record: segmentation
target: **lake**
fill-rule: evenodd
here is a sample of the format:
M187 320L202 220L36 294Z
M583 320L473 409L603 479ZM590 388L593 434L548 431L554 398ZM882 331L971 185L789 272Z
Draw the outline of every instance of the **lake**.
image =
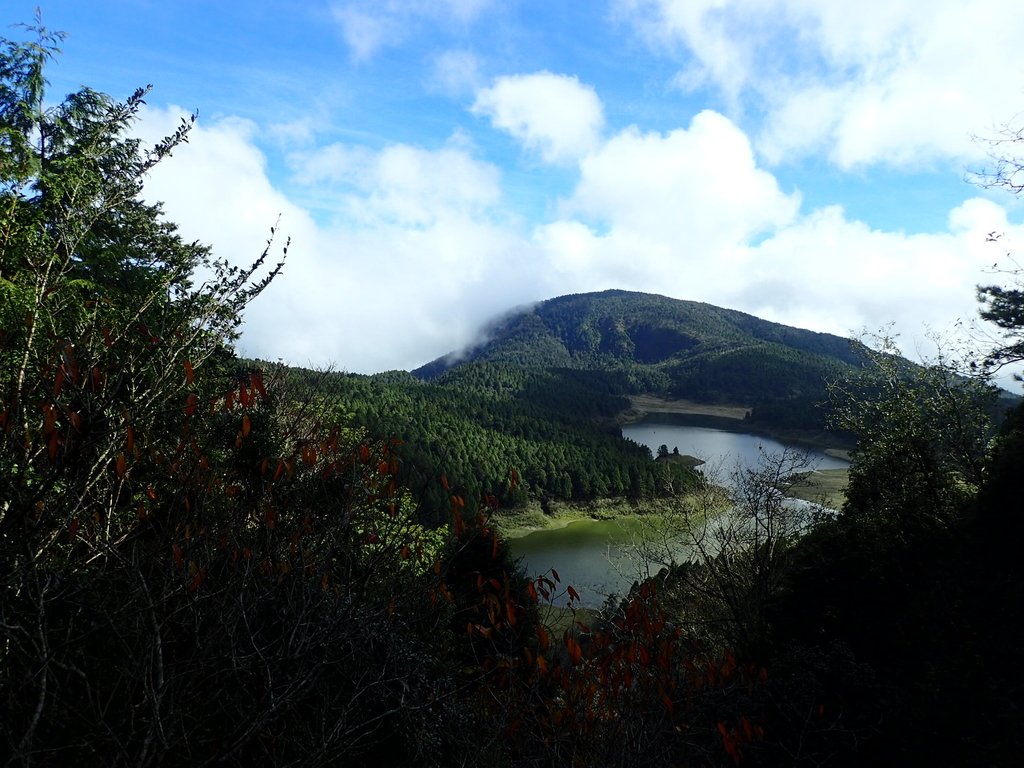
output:
M666 445L670 451L677 446L680 453L691 455L713 464L723 462L726 472L738 462L746 466L756 466L762 450L770 453L780 452L786 448L784 444L772 438L741 432L729 431L713 428L646 421L622 426L622 436L649 448L655 454L659 446ZM820 451L807 450L815 469L848 468L849 462L828 455Z
M521 559L527 574L538 575L554 567L561 578L561 586L572 585L580 595L580 603L586 607L599 607L609 593L624 594L647 567L639 558L633 543L640 532L642 521L627 517L622 519L606 521L582 520L562 528L535 532L509 542L513 555ZM654 454L660 445L700 458L728 473L738 463L747 466L755 466L762 452L781 452L786 446L777 440L747 433L653 421L643 421L622 427L623 436L648 447ZM848 468L848 462L812 450L808 452L817 469ZM685 558L686 552L679 552L678 561ZM566 605L564 596L555 604Z

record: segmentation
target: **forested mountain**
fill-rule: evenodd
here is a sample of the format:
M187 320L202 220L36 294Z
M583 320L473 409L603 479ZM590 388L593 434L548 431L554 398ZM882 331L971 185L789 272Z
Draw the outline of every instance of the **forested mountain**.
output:
M318 399L371 434L402 440L403 480L416 490L424 522L435 523L447 516L449 499L439 480L441 475L470 498L493 494L505 505L532 500L585 500L607 496L651 497L668 489L682 490L694 479L687 467L652 464L648 450L622 439L615 419L629 407L628 394L655 393L704 401L739 402L753 407L749 420L767 428L824 428L827 383L853 371L858 354L850 340L771 323L737 311L659 296L618 291L560 297L504 317L485 330L487 340L462 356L439 359L411 373L396 371L371 376L279 369L295 389Z
M233 346L244 309L280 274L286 249L271 244L244 269L213 260L140 195L149 171L189 137L190 122L149 150L129 135L146 89L121 102L87 88L51 105L43 70L62 38L36 22L28 43L0 39L0 754L10 766L422 766L663 768L667 766L1017 766L1024 751L1021 606L1024 580L1017 548L1024 533L1024 409L1018 407L994 430L991 385L942 365L911 367L884 344L855 369L846 342L708 306L619 292L556 299L505 319L459 364L369 376L314 372L237 359ZM647 450L620 438L614 419L635 390L708 398L779 397L775 405L811 402L830 369L856 372L836 382L836 419L858 439L843 510L811 519L783 502L801 461L787 451L748 471L728 493L677 462L653 462ZM575 609L580 595L556 571L524 575L491 523L501 503L528 496L585 499L604 494L665 495L643 553L664 549L666 566L595 616ZM1020 360L1024 344L1024 274L1005 287L982 288L986 311L1006 335L979 368ZM565 594L573 611L547 611L555 593ZM680 564L676 542L695 554Z
M421 381L408 373L398 371L369 376L271 367L272 378L287 379L296 397L317 399L325 409L377 436L401 440L402 480L415 491L424 523L437 524L447 518L451 500L440 479L469 499L492 495L503 504L513 506L529 500L583 501L606 496L644 498L689 486L695 477L688 467L655 464L648 449L622 438L614 417L630 405L617 384L605 382L599 372L589 373L564 369L531 369L504 363L465 365L433 382Z
M707 304L633 292L614 290L558 297L508 315L484 330L484 340L467 350L435 360L412 372L422 378L448 380L466 375L465 368L482 364L512 365L528 369L563 369L588 372L580 377L596 376L608 390L620 393L656 392L693 400L738 402L755 406L755 417L780 420L783 409L790 423L777 425L821 427L824 414L813 406L826 399L826 383L850 372L859 360L856 343L840 337L772 323L744 313ZM785 409L774 408L781 400L796 406Z

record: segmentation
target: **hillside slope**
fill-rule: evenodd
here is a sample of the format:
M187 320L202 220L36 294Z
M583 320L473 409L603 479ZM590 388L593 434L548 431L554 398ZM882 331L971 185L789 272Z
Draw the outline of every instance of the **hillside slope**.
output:
M485 329L481 343L461 353L439 358L412 372L423 380L458 381L479 365L515 366L528 369L566 369L598 373L618 395L645 391L709 402L740 402L760 405L761 416L776 410L779 403L801 403L802 420L812 419L806 405L826 398L826 382L850 370L858 361L855 343L841 337L790 327L713 305L612 289L606 292L561 296L509 314Z

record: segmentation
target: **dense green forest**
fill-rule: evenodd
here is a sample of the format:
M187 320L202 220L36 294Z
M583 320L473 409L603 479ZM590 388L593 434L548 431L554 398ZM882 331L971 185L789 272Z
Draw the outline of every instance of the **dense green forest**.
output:
M773 427L823 429L826 423L827 383L850 373L862 363L861 345L841 337L784 326L729 309L653 295L614 290L600 293L563 296L508 315L482 332L483 342L463 352L433 361L413 372L428 380L471 363L509 364L520 367L579 371L580 378L598 377L596 384L621 394L650 392L702 401L743 403L752 407L754 421Z
M530 500L586 501L615 495L643 499L664 494L668 488L683 489L695 483L695 476L687 467L655 465L648 449L623 439L613 417L629 406L615 377L565 369L528 368L508 363L467 363L428 383L402 372L365 376L284 369L280 371L296 394L322 401L353 424L366 428L370 434L400 438L403 458L401 481L416 492L422 521L435 525L447 519L450 498L437 479L442 475L463 495L475 499L491 493L504 505L518 505Z
M259 765L706 766L1017 765L1024 748L1020 557L1024 471L1024 411L1018 406L996 425L986 372L1021 358L1024 297L1017 273L981 292L983 314L1004 332L1003 343L965 372L940 364L908 368L884 342L875 350L720 309L619 292L557 299L505 319L463 362L370 377L318 373L240 360L233 349L244 310L280 272L288 247L273 237L245 268L218 262L139 195L148 172L188 136L191 123L151 148L131 137L145 89L122 102L86 88L54 102L46 93L45 71L62 38L36 26L27 41L0 41L0 760L6 765ZM627 393L642 391L789 405L827 398L831 423L858 439L844 509L797 516L783 500L804 465L788 451L740 474L732 490L617 438L613 423ZM530 496L585 499L604 494L661 495L669 510L662 537L684 537L696 552L595 613L575 610L575 592L556 572L522 574L491 523L498 508ZM554 594L568 596L569 613L544 609ZM218 278L198 285L191 277L200 267Z

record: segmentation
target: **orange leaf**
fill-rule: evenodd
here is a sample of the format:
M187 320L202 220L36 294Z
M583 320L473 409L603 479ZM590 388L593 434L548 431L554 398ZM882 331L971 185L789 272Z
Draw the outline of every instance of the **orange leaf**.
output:
M537 627L538 646L542 651L546 651L550 644L550 639L547 632L543 626L539 625Z
M126 430L126 450L130 453L134 453L135 445L135 438L134 429L132 426L128 426Z
M116 462L116 472L118 477L121 478L124 476L126 469L126 461L125 457L123 453L118 454Z
M186 360L183 364L184 365L186 384L187 386L191 386L193 382L194 376L194 371L193 366L190 361Z
M243 437L247 437L250 433L251 429L251 420L249 415L244 415L242 421L242 433Z

